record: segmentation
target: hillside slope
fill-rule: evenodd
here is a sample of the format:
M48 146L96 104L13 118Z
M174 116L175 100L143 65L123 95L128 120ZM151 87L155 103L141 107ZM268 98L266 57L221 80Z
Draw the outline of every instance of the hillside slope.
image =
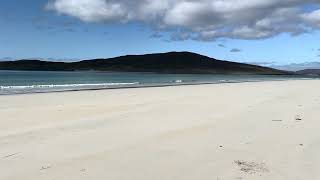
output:
M288 72L273 69L259 66L218 60L197 54L188 52L171 52L167 53L163 53L142 55L132 55L116 57L117 58L102 59L84 60L84 61L68 63L64 62L51 62L35 60L28 60L12 61L0 62L0 70L23 70L46 71L69 71L86 70L109 71L132 72L145 72L168 73L192 73L235 74L288 74Z

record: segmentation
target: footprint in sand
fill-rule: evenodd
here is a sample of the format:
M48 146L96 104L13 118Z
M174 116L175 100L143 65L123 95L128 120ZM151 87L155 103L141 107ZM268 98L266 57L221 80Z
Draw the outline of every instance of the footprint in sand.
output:
M240 167L240 171L251 174L262 173L264 173L269 172L269 171L264 163L249 162L245 161L237 160L238 161L234 161L236 165L238 165Z
M4 158L8 158L16 155L20 153L12 153L14 154L10 154L3 157Z
M51 168L51 166L42 166L40 170L46 170Z

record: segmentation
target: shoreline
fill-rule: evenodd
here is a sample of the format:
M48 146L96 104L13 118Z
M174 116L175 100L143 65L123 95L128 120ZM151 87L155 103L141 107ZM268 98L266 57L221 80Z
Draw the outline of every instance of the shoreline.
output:
M205 82L185 83L174 83L150 85L140 85L120 87L110 87L94 88L76 89L58 90L46 91L40 92L42 91L14 93L10 94L11 93L5 94L0 94L0 96L25 95L23 94L33 94L54 93L72 92L87 91L94 91L109 90L124 89L128 89L149 88L166 87L187 86L207 85L214 84L232 84L239 83L260 82L271 82L276 81L274 82L281 81L295 81L314 80L318 80L318 78L309 78L305 77L307 78L288 79L284 79L264 80L242 80L238 81L224 80L217 82Z

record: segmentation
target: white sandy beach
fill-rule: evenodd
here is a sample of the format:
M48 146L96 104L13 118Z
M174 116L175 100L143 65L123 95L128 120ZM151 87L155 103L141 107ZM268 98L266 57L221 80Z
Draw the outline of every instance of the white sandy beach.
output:
M260 82L229 84L204 85L88 91L0 96L0 180L163 180L313 180L320 179L320 80L297 80L295 81ZM299 116L302 120L296 120Z

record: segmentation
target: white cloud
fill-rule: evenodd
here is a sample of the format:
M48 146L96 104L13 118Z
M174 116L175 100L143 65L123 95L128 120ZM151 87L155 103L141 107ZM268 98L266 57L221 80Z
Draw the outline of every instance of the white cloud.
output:
M60 14L72 16L80 19L86 22L117 22L124 23L136 21L145 23L155 27L157 32L163 30L172 32L173 39L183 39L214 40L219 38L255 39L272 37L282 33L288 33L295 35L306 32L310 29L320 28L320 9L310 12L306 12L303 7L311 4L320 5L320 0L53 0L47 4L47 9L56 11Z
M320 27L320 10L315 10L317 11L314 11L310 13L306 13L302 15L302 18L312 26L316 27Z
M234 48L230 50L230 52L235 53L243 52L241 51L243 50L236 48Z
M127 11L122 6L122 4L118 3L108 3L107 1L103 0L59 0L51 2L47 5L47 9L50 9L55 10L59 13L68 15L76 17L84 21L90 22L94 22L114 20L118 20L125 19L127 14L126 15Z

